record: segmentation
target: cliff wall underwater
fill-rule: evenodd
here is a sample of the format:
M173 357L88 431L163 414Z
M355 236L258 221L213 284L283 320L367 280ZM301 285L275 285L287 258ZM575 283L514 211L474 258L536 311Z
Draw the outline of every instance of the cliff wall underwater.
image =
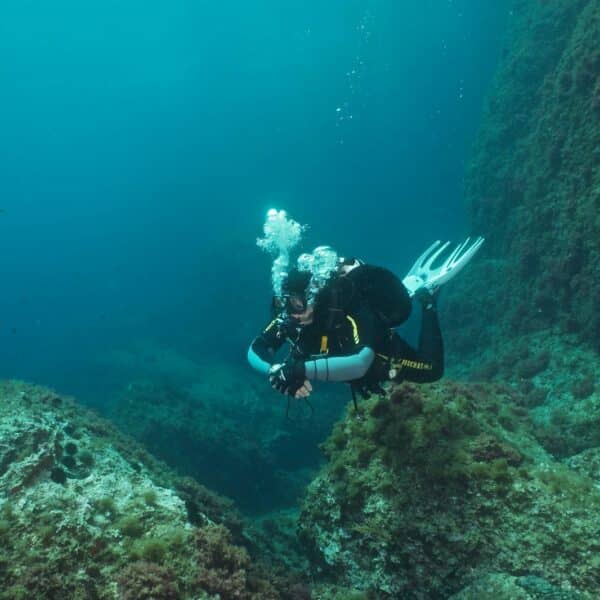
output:
M466 175L466 200L473 231L488 238L479 258L470 265L468 274L448 287L443 312L443 325L449 353L450 375L477 380L509 382L525 395L528 409L545 431L539 439L552 454L563 457L600 445L600 409L598 397L600 336L600 126L600 3L596 0L533 2L519 0L513 3L510 32L505 51L493 83Z
M454 315L449 336L462 353L474 349L467 340L472 330L465 323L477 326L483 341L502 346L527 333L552 330L558 334L569 334L596 351L600 351L600 269L600 3L596 0L558 0L551 2L518 1L513 3L511 33L491 90L466 175L466 200L473 231L486 236L485 260L477 274L472 272L448 314Z

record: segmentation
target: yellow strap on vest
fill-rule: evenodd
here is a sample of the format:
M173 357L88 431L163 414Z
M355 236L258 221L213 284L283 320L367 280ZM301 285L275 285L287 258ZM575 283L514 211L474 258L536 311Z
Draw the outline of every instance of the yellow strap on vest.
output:
M266 333L270 330L276 325L277 321L277 319L273 319L269 324L264 330L263 333Z
M320 352L323 354L328 352L328 336L323 336L322 335L321 340Z
M352 326L354 341L357 345L358 344L360 340L358 332L358 328L356 322L351 316L347 315L346 317L350 322Z

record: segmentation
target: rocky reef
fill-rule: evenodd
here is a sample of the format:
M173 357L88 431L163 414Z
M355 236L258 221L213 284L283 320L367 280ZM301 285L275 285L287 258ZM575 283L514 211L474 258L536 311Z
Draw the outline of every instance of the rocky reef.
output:
M350 410L346 419L338 423L324 447L330 462L309 487L299 522L299 534L311 558L316 577L332 582L328 592L316 593L314 598L336 598L335 588L355 597L419 599L440 598L471 599L596 598L600 585L600 482L597 468L586 470L576 466L590 463L586 456L562 464L551 457L534 438L535 425L528 416L523 397L510 386L446 383L429 386L400 385L387 397L372 397L360 406L360 416Z
M450 345L462 357L491 344L496 349L505 348L517 338L545 330L556 336L570 334L597 354L600 349L600 278L597 271L600 258L600 42L600 4L595 0L555 0L551 2L513 0L507 47L492 86L466 175L466 198L472 230L488 237L479 270L469 272L470 282L461 281L448 297Z
M18 382L0 383L0 600L35 598L113 599L300 600L592 600L600 596L600 199L600 0L511 0L511 22L505 50L489 96L466 176L466 200L473 232L487 236L487 244L465 272L443 290L440 312L448 353L448 381L432 385L403 384L359 403L359 413L351 406L322 446L327 460L321 467L317 446L339 415L343 400L334 394L315 405L316 419L301 410L294 421L285 421L285 404L259 379L226 364L199 364L175 351L147 344L109 356L102 368L114 387L128 381L117 399L101 407L114 424L47 389ZM211 490L234 497L247 513L263 513L248 523L228 500ZM290 508L307 485L299 516Z
M550 597L568 600L593 598L600 587L600 457L597 449L588 449L559 463L535 439L536 426L527 413L525 396L507 385L442 383L429 386L404 385L360 403L360 418L351 407L323 446L329 461L309 486L298 521L299 547L292 531L297 518L293 511L265 516L248 526L230 503L189 477L179 477L104 419L48 389L10 381L0 385L0 599L49 598L263 599L276 598L324 600L406 598L501 599ZM306 575L302 549L311 561L312 577Z
M179 377L180 364L191 364L191 360L169 351L169 365L163 365L160 357L152 363L160 366L170 377L140 377L124 387L116 400L105 407L103 413L123 431L136 438L153 454L179 471L196 479L212 489L235 500L236 504L247 513L261 513L295 505L323 459L317 447L327 436L333 423L339 418L348 395L347 390L320 394L318 403L314 404L315 417L309 406L301 401L292 401L286 418L287 400L272 390L265 379L248 372L247 366L219 363L196 365L186 380Z
M599 446L600 314L597 303L600 296L600 35L600 3L596 0L558 0L551 2L515 0L511 3L511 20L504 53L489 94L480 128L472 151L465 180L466 199L472 230L487 237L484 249L470 267L468 273L448 286L441 312L448 352L449 376L459 379L509 383L524 396L525 405L536 424L535 437L555 458L562 459Z
M263 599L289 597L295 582L273 569L265 570L251 553L251 537L231 502L216 495L192 479L178 477L129 438L119 433L111 424L67 398L46 389L17 382L1 383L0 387L0 599L37 598L126 599Z

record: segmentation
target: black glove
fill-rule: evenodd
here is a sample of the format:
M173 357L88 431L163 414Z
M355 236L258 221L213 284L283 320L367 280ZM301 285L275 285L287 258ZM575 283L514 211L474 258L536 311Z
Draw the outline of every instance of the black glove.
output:
M297 319L289 316L285 318L279 318L277 324L278 324L277 337L285 340L286 339L296 340L298 338L299 332L298 334L299 323Z
M294 396L298 390L303 386L306 378L304 361L300 360L289 360L282 364L273 365L270 370L269 375L269 380L273 388L286 395Z

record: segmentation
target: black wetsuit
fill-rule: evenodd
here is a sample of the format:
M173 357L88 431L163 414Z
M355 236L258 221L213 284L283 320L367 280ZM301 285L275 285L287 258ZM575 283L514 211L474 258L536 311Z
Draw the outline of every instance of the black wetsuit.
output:
M363 301L338 314L335 318L321 319L325 324L317 322L300 328L286 328L280 320L273 320L252 343L249 352L249 360L256 369L265 372L274 361L276 353L287 340L291 346L290 354L293 359L304 361L307 377L311 379L349 382L359 391L377 390L380 383L392 379L396 381L432 382L442 377L444 365L443 343L435 306L423 307L418 349L412 347L382 321Z

